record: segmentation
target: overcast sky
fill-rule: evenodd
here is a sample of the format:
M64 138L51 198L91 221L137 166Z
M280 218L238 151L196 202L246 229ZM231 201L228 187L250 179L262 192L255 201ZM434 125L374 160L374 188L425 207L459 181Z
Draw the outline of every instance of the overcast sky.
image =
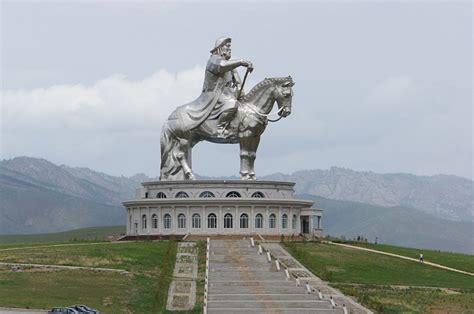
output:
M161 125L174 108L198 97L202 86L205 65L216 38L225 35L233 38L233 57L249 59L255 65L246 90L266 77L291 75L295 81L292 116L268 126L258 151L256 165L257 176L277 172L289 173L300 169L325 169L334 166L379 172L404 172L428 175L443 173L472 178L473 165L472 108L472 5L470 1L430 2L292 2L235 3L207 2L192 3L150 2L11 2L1 1L1 80L1 159L24 155L44 158L59 164L87 167L114 175L128 175L143 172L150 176L158 176L160 159L159 142ZM193 170L202 175L237 175L239 168L238 145L199 143L193 151Z

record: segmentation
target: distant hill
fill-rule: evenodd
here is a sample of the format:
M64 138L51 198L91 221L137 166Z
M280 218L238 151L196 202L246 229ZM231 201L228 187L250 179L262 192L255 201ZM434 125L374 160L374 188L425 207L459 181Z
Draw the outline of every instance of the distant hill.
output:
M126 228L123 224L119 226L93 227L76 229L62 232L52 233L29 234L11 235L0 235L0 244L31 243L55 243L75 241L104 241L109 240L109 237L114 237L126 232Z
M379 243L387 243L405 246L474 254L474 222L462 222L442 219L420 210L398 206L394 207L386 207L348 201L331 200L321 197L305 194L303 198L315 201L315 207L323 209L323 229L325 234L339 237L343 235L348 239L361 235L373 242L377 236Z
M473 202L472 181L464 178L443 175L431 176L418 176L407 174L380 174L333 167L329 170L313 170L299 171L290 175L276 174L259 178L263 180L279 180L296 182L296 193L315 200L315 206L324 209L324 233L351 236L360 234L373 239L377 237L387 243L468 252L472 252ZM85 227L123 224L125 212L121 204L123 200L133 198L136 189L142 181L157 180L140 173L130 178L112 176L85 168L73 168L65 165L59 166L43 159L25 157L0 161L0 234L39 233L60 231Z
M399 206L413 208L432 214L441 218L460 221L473 221L474 213L474 204L473 181L463 178L450 175L418 176L410 174L379 174L371 172L360 172L342 168L334 167L328 170L306 170L295 172L289 175L279 173L263 177L259 179L272 180L292 181L297 183L295 187L297 193L315 195L331 199L357 202L375 205L388 206Z
M84 227L110 225L119 225L124 223L124 211L121 205L121 200L132 197L139 183L130 178L109 176L86 168L72 168L65 166L58 166L46 160L26 157L20 157L10 160L4 160L0 164L0 234L29 233L38 233L60 231Z

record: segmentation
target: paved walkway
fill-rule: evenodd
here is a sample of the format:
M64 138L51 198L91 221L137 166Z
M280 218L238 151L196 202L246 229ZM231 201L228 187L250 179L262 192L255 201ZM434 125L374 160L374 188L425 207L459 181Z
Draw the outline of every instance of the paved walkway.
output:
M287 279L284 270L277 271L275 260L268 262L266 253L259 254L257 248L250 245L250 241L238 240L211 240L210 251L208 301L208 314L220 313L224 314L245 313L270 313L283 314L296 313L300 314L313 313L343 313L343 308L339 306L332 306L328 298L321 299L318 294L308 293L304 285L297 286L295 280Z
M408 257L392 253L371 249L366 248L362 247L345 244L328 241L329 244L355 249L360 250L376 253L386 255L416 262L419 262L419 260L415 258ZM426 261L424 261L424 264L443 269L468 275L473 276L474 276L474 273L469 272L449 267L439 264Z
M28 309L10 308L6 308L0 307L0 314L46 314L49 312L46 310L42 310Z

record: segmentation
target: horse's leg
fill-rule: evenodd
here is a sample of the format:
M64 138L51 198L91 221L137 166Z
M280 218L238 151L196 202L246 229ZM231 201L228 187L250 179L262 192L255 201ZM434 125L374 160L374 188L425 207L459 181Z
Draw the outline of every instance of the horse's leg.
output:
M191 168L187 162L188 152L191 148L190 142L188 139L184 138L180 138L179 140L179 144L177 149L175 152L175 158L178 160L182 167L185 177L191 180L195 180L196 179L193 173Z
M240 138L240 159L241 163L240 164L240 168L241 180L250 180L249 171L250 164L249 147L249 143L250 139L246 137L242 138Z
M260 140L260 136L256 137L251 138L249 148L249 174L250 180L256 180L255 172L254 167L256 156L256 152L258 148Z

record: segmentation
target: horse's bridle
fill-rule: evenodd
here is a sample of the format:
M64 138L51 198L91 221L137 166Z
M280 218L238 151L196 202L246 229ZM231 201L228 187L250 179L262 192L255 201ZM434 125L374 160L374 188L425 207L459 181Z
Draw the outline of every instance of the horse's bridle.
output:
M246 106L255 113L260 116L263 117L267 118L268 121L271 122L276 122L283 118L282 114L281 116L280 114L282 110L286 108L291 107L290 105L282 105L278 110L276 113L272 113L266 114L260 113L257 108L254 108L254 106L247 103L241 103ZM269 117L273 115L277 115L278 113L279 117L277 119L273 119L269 118Z

